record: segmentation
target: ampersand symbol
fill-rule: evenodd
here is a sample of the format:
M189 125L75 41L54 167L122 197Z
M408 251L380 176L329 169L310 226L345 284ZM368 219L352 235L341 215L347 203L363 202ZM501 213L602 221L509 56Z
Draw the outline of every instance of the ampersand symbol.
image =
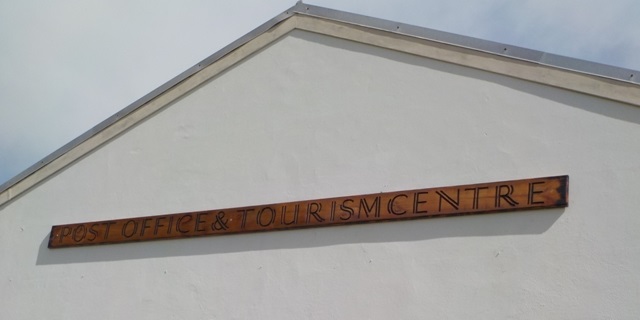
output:
M224 219L225 215L226 214L222 211L218 213L216 217L216 223L215 221L212 225L212 229L217 230L226 230L228 229L227 222L228 224L228 219Z

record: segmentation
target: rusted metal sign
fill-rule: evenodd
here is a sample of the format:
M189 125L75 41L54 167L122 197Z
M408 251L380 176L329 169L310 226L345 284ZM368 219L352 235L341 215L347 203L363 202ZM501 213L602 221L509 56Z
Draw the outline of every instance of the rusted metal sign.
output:
M568 206L568 176L538 178L486 183L372 194L234 208L91 222L52 226L48 247L53 248L179 238L315 227L436 217L467 215L520 210L564 207Z

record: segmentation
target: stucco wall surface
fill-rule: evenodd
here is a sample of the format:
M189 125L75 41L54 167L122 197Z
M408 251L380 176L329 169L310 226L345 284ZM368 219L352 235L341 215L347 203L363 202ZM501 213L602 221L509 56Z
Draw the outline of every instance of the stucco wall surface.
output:
M640 108L396 52L296 30L265 49L253 55L18 198L0 208L0 319L428 319L640 319L640 199L637 195L640 178ZM51 225L451 185L558 175L571 175L569 208L251 234L50 250L47 242Z

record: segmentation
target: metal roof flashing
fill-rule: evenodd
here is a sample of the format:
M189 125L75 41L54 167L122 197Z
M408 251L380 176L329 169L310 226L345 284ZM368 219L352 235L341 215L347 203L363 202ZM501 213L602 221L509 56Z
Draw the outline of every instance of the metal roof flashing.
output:
M481 39L441 31L382 19L310 5L299 2L292 9L297 13L379 30L454 46L540 64L557 68L631 83L640 84L640 71L613 66L539 51Z
M24 191L29 189L55 172L37 177L32 184L11 192L13 188L22 181L30 177L49 164L103 131L202 70L218 61L259 36L270 30L282 22L295 15L308 16L350 25L387 32L408 37L415 38L517 60L591 76L612 80L616 83L636 85L640 84L640 71L633 70L576 59L494 42L381 19L311 5L298 1L295 5L198 63L123 109L44 158L6 182L0 185L0 207ZM76 160L72 158L65 166Z

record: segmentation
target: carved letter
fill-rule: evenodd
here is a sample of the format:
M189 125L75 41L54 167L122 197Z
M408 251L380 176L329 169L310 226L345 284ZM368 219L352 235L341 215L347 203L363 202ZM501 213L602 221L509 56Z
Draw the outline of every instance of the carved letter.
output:
M306 223L308 224L310 221L310 217L313 216L318 222L322 222L326 220L318 214L320 212L322 207L321 203L311 202L308 205L307 210ZM316 206L314 207L312 211L312 206Z
M266 227L273 223L275 219L276 214L274 210L270 207L263 207L258 213L256 217L256 221L260 226L265 227ZM269 211L271 216L270 217L267 221L266 225L262 223L262 216L265 211Z
M428 202L426 201L420 201L420 196L426 194L428 194L428 192L418 192L414 193L414 204L413 208L414 214L428 213L428 211L426 210L419 210L418 206L421 204Z
M159 226L160 227L164 226L166 225L160 224L161 219L162 220L167 218L165 217L159 217L157 218L156 218L154 231L154 235L157 235Z
M72 238L75 242L79 242L85 238L87 232L87 228L83 225L79 225L74 229ZM80 235L79 240L77 236L79 232L79 230L81 230L83 231L80 231Z
M474 209L478 209L479 205L479 201L480 195L479 197L480 190L485 190L489 188L487 187L479 187L475 188L466 188L465 191L472 191L474 192L473 199L473 203L472 208Z
M94 237L91 238L87 237L88 242L89 241L92 241L96 239L98 234L98 231L94 229L97 225L98 226L100 225L98 223L93 223L89 229L89 233Z
M185 222L184 223L187 223L194 219L189 215L184 215L177 219L176 226L176 230L181 233L188 233L189 231L188 229L184 230L181 228L183 223L184 218L188 218L189 219Z
M529 183L528 203L529 204L544 204L544 201L534 201L534 198L535 194L543 193L543 191L535 191L535 186L539 184L543 184L546 182L536 182L532 183Z
M61 243L64 237L71 235L72 229L71 227L64 227L62 230L61 237L60 235L59 242Z
M200 224L205 223L206 223L206 221L202 221L201 218L202 215L206 215L209 213L207 212L200 212L202 213L198 213L196 217L195 227L195 231L205 231L205 229L204 228L200 228Z
M138 223L134 220L128 220L123 226L121 232L122 236L129 238L133 236L137 231ZM131 223L133 223L133 229L132 231L128 236L126 230Z
M345 199L340 206L340 208L343 212L341 213L348 214L348 215L346 218L343 216L340 217L341 220L348 220L353 216L354 212L353 208L350 207L345 203L349 202L353 202L353 200L351 199Z
M442 211L441 207L443 198L447 203L449 203L454 209L458 210L459 208L460 194L460 189L457 189L457 197L455 201L451 196L450 196L442 190L436 191L436 193L440 196L439 201L439 209L440 213Z
M298 219L299 209L299 204L296 204L294 207L293 219L291 221L287 222L286 219L286 215L287 207L283 205L282 208L281 220L281 224L286 225L296 224Z
M247 213L250 211L254 211L254 209L241 209L243 210L238 210L238 212L242 213L242 218L241 229L245 229L246 220L247 216Z
M152 226L148 226L147 223L153 219L148 218L144 218L143 221L141 228L140 236L143 236L146 228L150 228Z
M495 205L497 208L501 207L501 199L504 199L509 205L514 206L518 205L519 203L514 200L510 195L513 193L514 189L512 185L499 185L501 186L496 186Z
M400 197L408 198L408 196L404 194L400 194L395 196L388 202L388 213L396 215L402 215L406 213L407 211L405 210L401 212L396 212L394 208L394 203L397 198Z
M369 206L366 200L364 197L360 199L360 203L359 208L358 217L359 219L361 214L364 210L366 217L369 217L369 213L374 212L374 217L379 217L380 215L380 196L376 197L371 206Z

